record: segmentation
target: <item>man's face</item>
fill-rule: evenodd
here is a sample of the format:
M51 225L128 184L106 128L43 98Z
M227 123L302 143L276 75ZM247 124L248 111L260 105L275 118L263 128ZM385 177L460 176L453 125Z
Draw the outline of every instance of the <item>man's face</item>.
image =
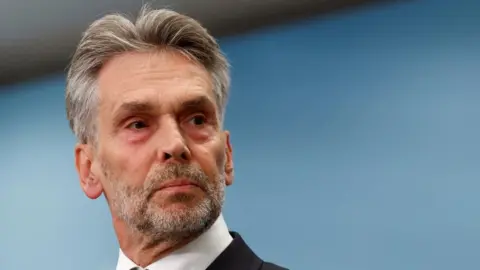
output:
M97 123L97 140L95 146L78 145L76 150L77 166L85 193L91 198L96 198L104 193L109 203L113 216L131 228L163 240L174 239L203 231L213 223L220 213L224 196L224 187L232 182L232 164L229 134L221 130L220 113L216 105L210 77L206 70L175 51L164 51L152 53L125 53L114 57L101 70L98 77L99 102Z

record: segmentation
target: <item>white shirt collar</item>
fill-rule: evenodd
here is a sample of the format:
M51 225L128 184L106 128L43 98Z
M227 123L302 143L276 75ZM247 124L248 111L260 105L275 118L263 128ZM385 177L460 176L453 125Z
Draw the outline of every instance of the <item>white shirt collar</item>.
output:
M146 267L149 270L205 270L226 248L231 242L233 240L229 232L222 214L220 215L211 228L194 240L185 246L175 251L169 255L157 261ZM116 270L129 270L136 266L120 249L118 262Z

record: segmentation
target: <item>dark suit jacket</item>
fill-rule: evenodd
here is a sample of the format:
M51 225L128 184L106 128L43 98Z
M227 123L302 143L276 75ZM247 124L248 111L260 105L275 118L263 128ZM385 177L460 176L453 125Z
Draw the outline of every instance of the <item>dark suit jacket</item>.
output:
M286 268L284 268L271 263L265 262L261 259L251 250L238 233L234 232L229 232L233 238L233 240L230 244L215 260L206 270L289 270Z

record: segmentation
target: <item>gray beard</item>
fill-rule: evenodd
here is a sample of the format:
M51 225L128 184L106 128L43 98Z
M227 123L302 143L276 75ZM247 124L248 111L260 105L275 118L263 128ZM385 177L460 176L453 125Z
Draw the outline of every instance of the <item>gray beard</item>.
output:
M115 193L113 198L109 198L111 208L115 215L126 223L130 229L143 235L149 240L151 246L161 242L177 243L189 238L194 238L209 229L220 215L224 200L225 176L221 175L212 181L201 169L189 165L179 164L172 164L161 170L155 169L148 175L143 187L132 187L127 185L125 181L112 177L108 168L104 166L105 175ZM172 210L161 206L150 200L156 188L164 181L181 177L186 177L193 181L204 189L206 195L202 200L192 207L186 207L180 210ZM169 200L175 203L189 202L194 198L188 194L180 193L172 196Z

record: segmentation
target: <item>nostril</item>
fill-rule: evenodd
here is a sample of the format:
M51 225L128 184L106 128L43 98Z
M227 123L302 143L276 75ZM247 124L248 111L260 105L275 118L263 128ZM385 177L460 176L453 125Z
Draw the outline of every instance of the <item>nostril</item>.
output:
M181 154L181 158L184 160L187 160L188 158L186 152L184 152Z
M172 158L173 156L172 155L168 153L164 153L164 159L167 160Z

